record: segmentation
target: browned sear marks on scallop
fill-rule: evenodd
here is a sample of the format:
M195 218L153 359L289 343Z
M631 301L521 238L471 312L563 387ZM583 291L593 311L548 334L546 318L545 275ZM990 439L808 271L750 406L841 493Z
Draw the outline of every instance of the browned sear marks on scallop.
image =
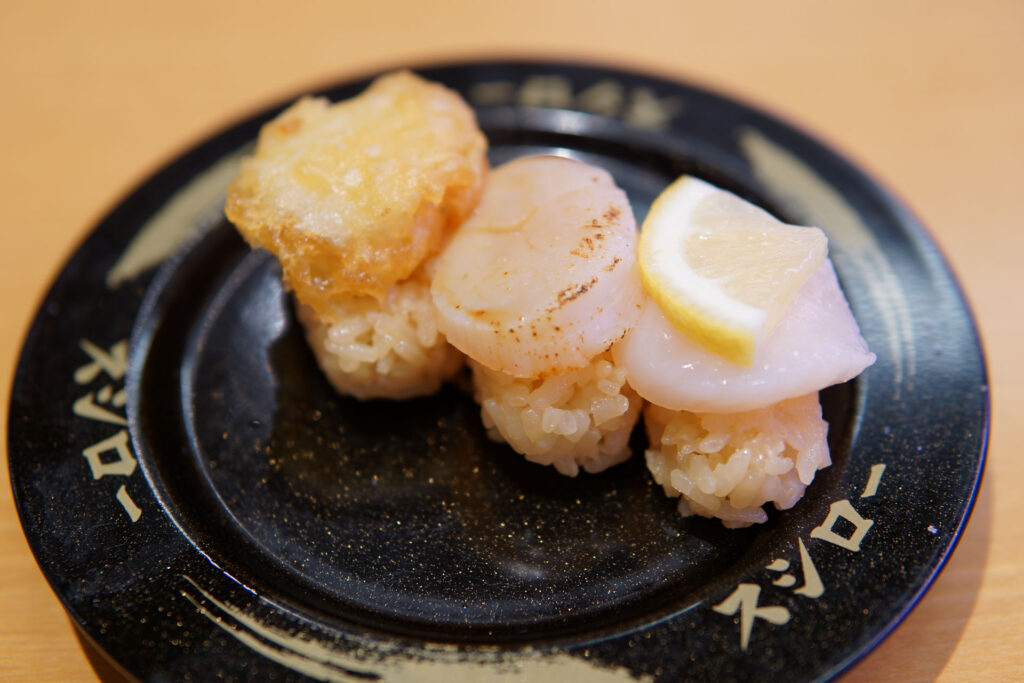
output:
M607 272L612 272L619 263L623 260L617 256L613 258L612 262L602 269Z
M562 290L557 293L557 304L556 309L576 299L585 293L597 283L598 279L595 275L587 281L578 285L571 285Z
M598 245L596 245L594 239L587 235L584 235L576 246L570 250L570 253L581 258L589 258L595 251Z

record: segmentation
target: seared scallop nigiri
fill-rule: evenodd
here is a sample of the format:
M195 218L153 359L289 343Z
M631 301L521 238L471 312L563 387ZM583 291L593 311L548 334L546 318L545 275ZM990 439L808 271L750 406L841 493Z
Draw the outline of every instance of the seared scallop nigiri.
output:
M489 173L479 205L451 240L439 258L431 289L441 332L470 358L477 400L481 403L484 422L493 438L507 441L532 461L555 465L560 472L574 476L580 467L596 472L628 457L627 440L642 403L625 382L625 373L612 362L609 348L628 331L638 317L644 296L636 263L636 225L627 198L606 171L574 160L556 157L526 157L509 162Z

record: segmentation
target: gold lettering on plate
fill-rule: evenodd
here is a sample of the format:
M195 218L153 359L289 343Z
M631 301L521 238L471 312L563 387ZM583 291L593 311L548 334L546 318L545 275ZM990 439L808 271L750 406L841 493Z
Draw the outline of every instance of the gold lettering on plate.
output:
M532 75L520 84L506 80L478 82L469 88L468 97L475 106L515 105L527 107L544 107L570 109L620 119L636 127L660 130L670 127L673 119L683 112L683 103L680 97L659 97L653 89L641 86L628 89L616 79L602 79L577 92L568 78L557 75Z
M755 618L761 618L775 625L782 625L788 623L791 617L789 610L781 606L758 607L758 601L761 591L761 587L755 584L747 583L740 583L734 591L722 602L712 607L714 611L727 616L732 616L740 611L740 642L742 650L747 650Z
M801 568L804 583L798 588L794 589L794 593L815 599L824 594L825 590L816 567L802 539L797 538L801 561ZM786 573L771 583L776 586L786 588L796 585L796 579L792 574ZM786 572L790 567L790 563L784 559L776 559L766 567L769 571L778 572Z
M114 393L113 386L108 384L98 392L90 392L75 401L72 409L74 414L89 419L101 421L122 426L128 425L126 419L122 416L98 405L96 401L109 404L123 409L126 400L125 391L121 389Z
M130 476L137 468L137 461L132 451L127 430L123 428L114 434L82 450L94 480L109 476ZM127 340L123 339L104 349L88 339L81 339L78 347L90 358L90 362L77 368L73 374L74 381L81 386L91 383L104 374L116 383L123 380L127 367ZM126 417L110 408L124 409L127 398L124 387L108 382L97 390L89 391L74 401L71 411L77 416L91 420L126 427L127 423ZM115 493L115 498L133 523L141 517L142 511L130 496L126 487L123 483Z
M681 104L677 98L659 99L650 88L641 88L632 90L629 106L626 111L623 118L628 122L639 127L657 129L665 129L671 123L671 119L681 111Z
M576 103L582 110L609 117L614 117L620 112L626 99L624 86L617 81L610 79L604 79L590 86L581 92L576 99Z
M823 595L825 590L819 574L810 556L802 539L798 539L798 543L801 559L801 565L805 584L793 591L797 594L803 595L809 598L816 599Z
M116 498L125 510L132 522L137 522L141 516L142 512L129 495L125 485L121 485L116 494Z
M566 78L559 76L541 76L528 77L518 91L518 104L522 106L535 107L570 108L573 100L573 91L571 82Z
M839 546L855 552L859 552L861 543L864 537L873 524L873 520L863 518L853 507L847 498L839 501L832 503L828 517L822 524L811 531L810 536ZM849 537L843 537L832 530L838 519L844 519L854 524L855 528L854 533Z
M510 81L492 81L490 82L482 82L474 84L469 90L469 96L472 101L479 106L483 106L507 104L514 99L516 90L516 84Z
M776 586L783 587L792 587L796 582L796 578L792 574L784 574L771 583Z
M124 339L112 345L109 350L104 350L85 338L79 341L79 346L93 361L78 368L74 374L74 381L79 384L86 384L97 378L102 372L106 372L112 379L119 380L123 378L127 368L127 358L128 340Z
M761 618L775 625L788 623L791 613L783 606L758 607L762 587L753 583L740 583L728 597L711 609L728 617L740 612L740 638L742 651L747 650L755 618ZM810 532L810 537L856 552L860 551L861 544L874 522L861 516L847 499L831 503L827 518ZM784 558L774 558L764 569L780 575L771 582L773 587L790 589L797 595L815 600L825 594L825 586L802 537L797 538L803 584L796 588L797 579L790 571L792 562ZM864 493L874 495L885 468L883 464L876 464L871 469L870 479ZM853 525L854 531L849 537L843 536L834 530L834 526L842 518Z
M82 451L87 460L94 479L98 480L105 476L113 475L126 476L131 475L137 466L137 462L130 448L127 430L122 429L112 436L86 448ZM116 455L114 459L102 457L104 453L112 453Z
M886 466L885 464L876 464L871 467L870 476L866 486L860 497L862 498L873 497L876 493Z

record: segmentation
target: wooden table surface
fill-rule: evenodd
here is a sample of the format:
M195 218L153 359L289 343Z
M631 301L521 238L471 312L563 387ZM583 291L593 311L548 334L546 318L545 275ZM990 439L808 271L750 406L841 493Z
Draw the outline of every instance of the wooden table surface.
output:
M1024 467L1019 444L1024 443L1024 300L1019 262L1024 251L1020 186L1024 178L1024 2L781 1L770 3L522 0L500 4L470 0L270 3L178 1L159 5L102 0L86 3L3 0L0 4L0 224L4 236L0 253L0 364L3 410L23 335L50 280L96 220L140 178L216 128L270 101L350 75L387 66L448 58L504 55L566 57L636 67L705 83L777 112L842 149L895 191L927 225L951 262L976 313L988 357L993 405L988 465L980 497L959 548L929 593L897 631L847 675L845 680L1022 680L1024 674ZM7 681L116 681L114 671L83 643L34 563L17 521L8 484L0 484L0 679Z

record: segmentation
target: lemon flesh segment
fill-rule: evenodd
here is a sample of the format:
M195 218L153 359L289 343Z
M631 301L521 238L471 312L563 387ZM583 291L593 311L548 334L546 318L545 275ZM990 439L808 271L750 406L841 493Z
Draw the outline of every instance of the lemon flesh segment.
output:
M758 346L785 313L799 289L827 258L827 238L820 229L785 224L760 208L724 190L690 176L683 176L664 190L654 202L642 227L639 246L639 264L644 286L674 326L712 352L732 362L751 367Z

